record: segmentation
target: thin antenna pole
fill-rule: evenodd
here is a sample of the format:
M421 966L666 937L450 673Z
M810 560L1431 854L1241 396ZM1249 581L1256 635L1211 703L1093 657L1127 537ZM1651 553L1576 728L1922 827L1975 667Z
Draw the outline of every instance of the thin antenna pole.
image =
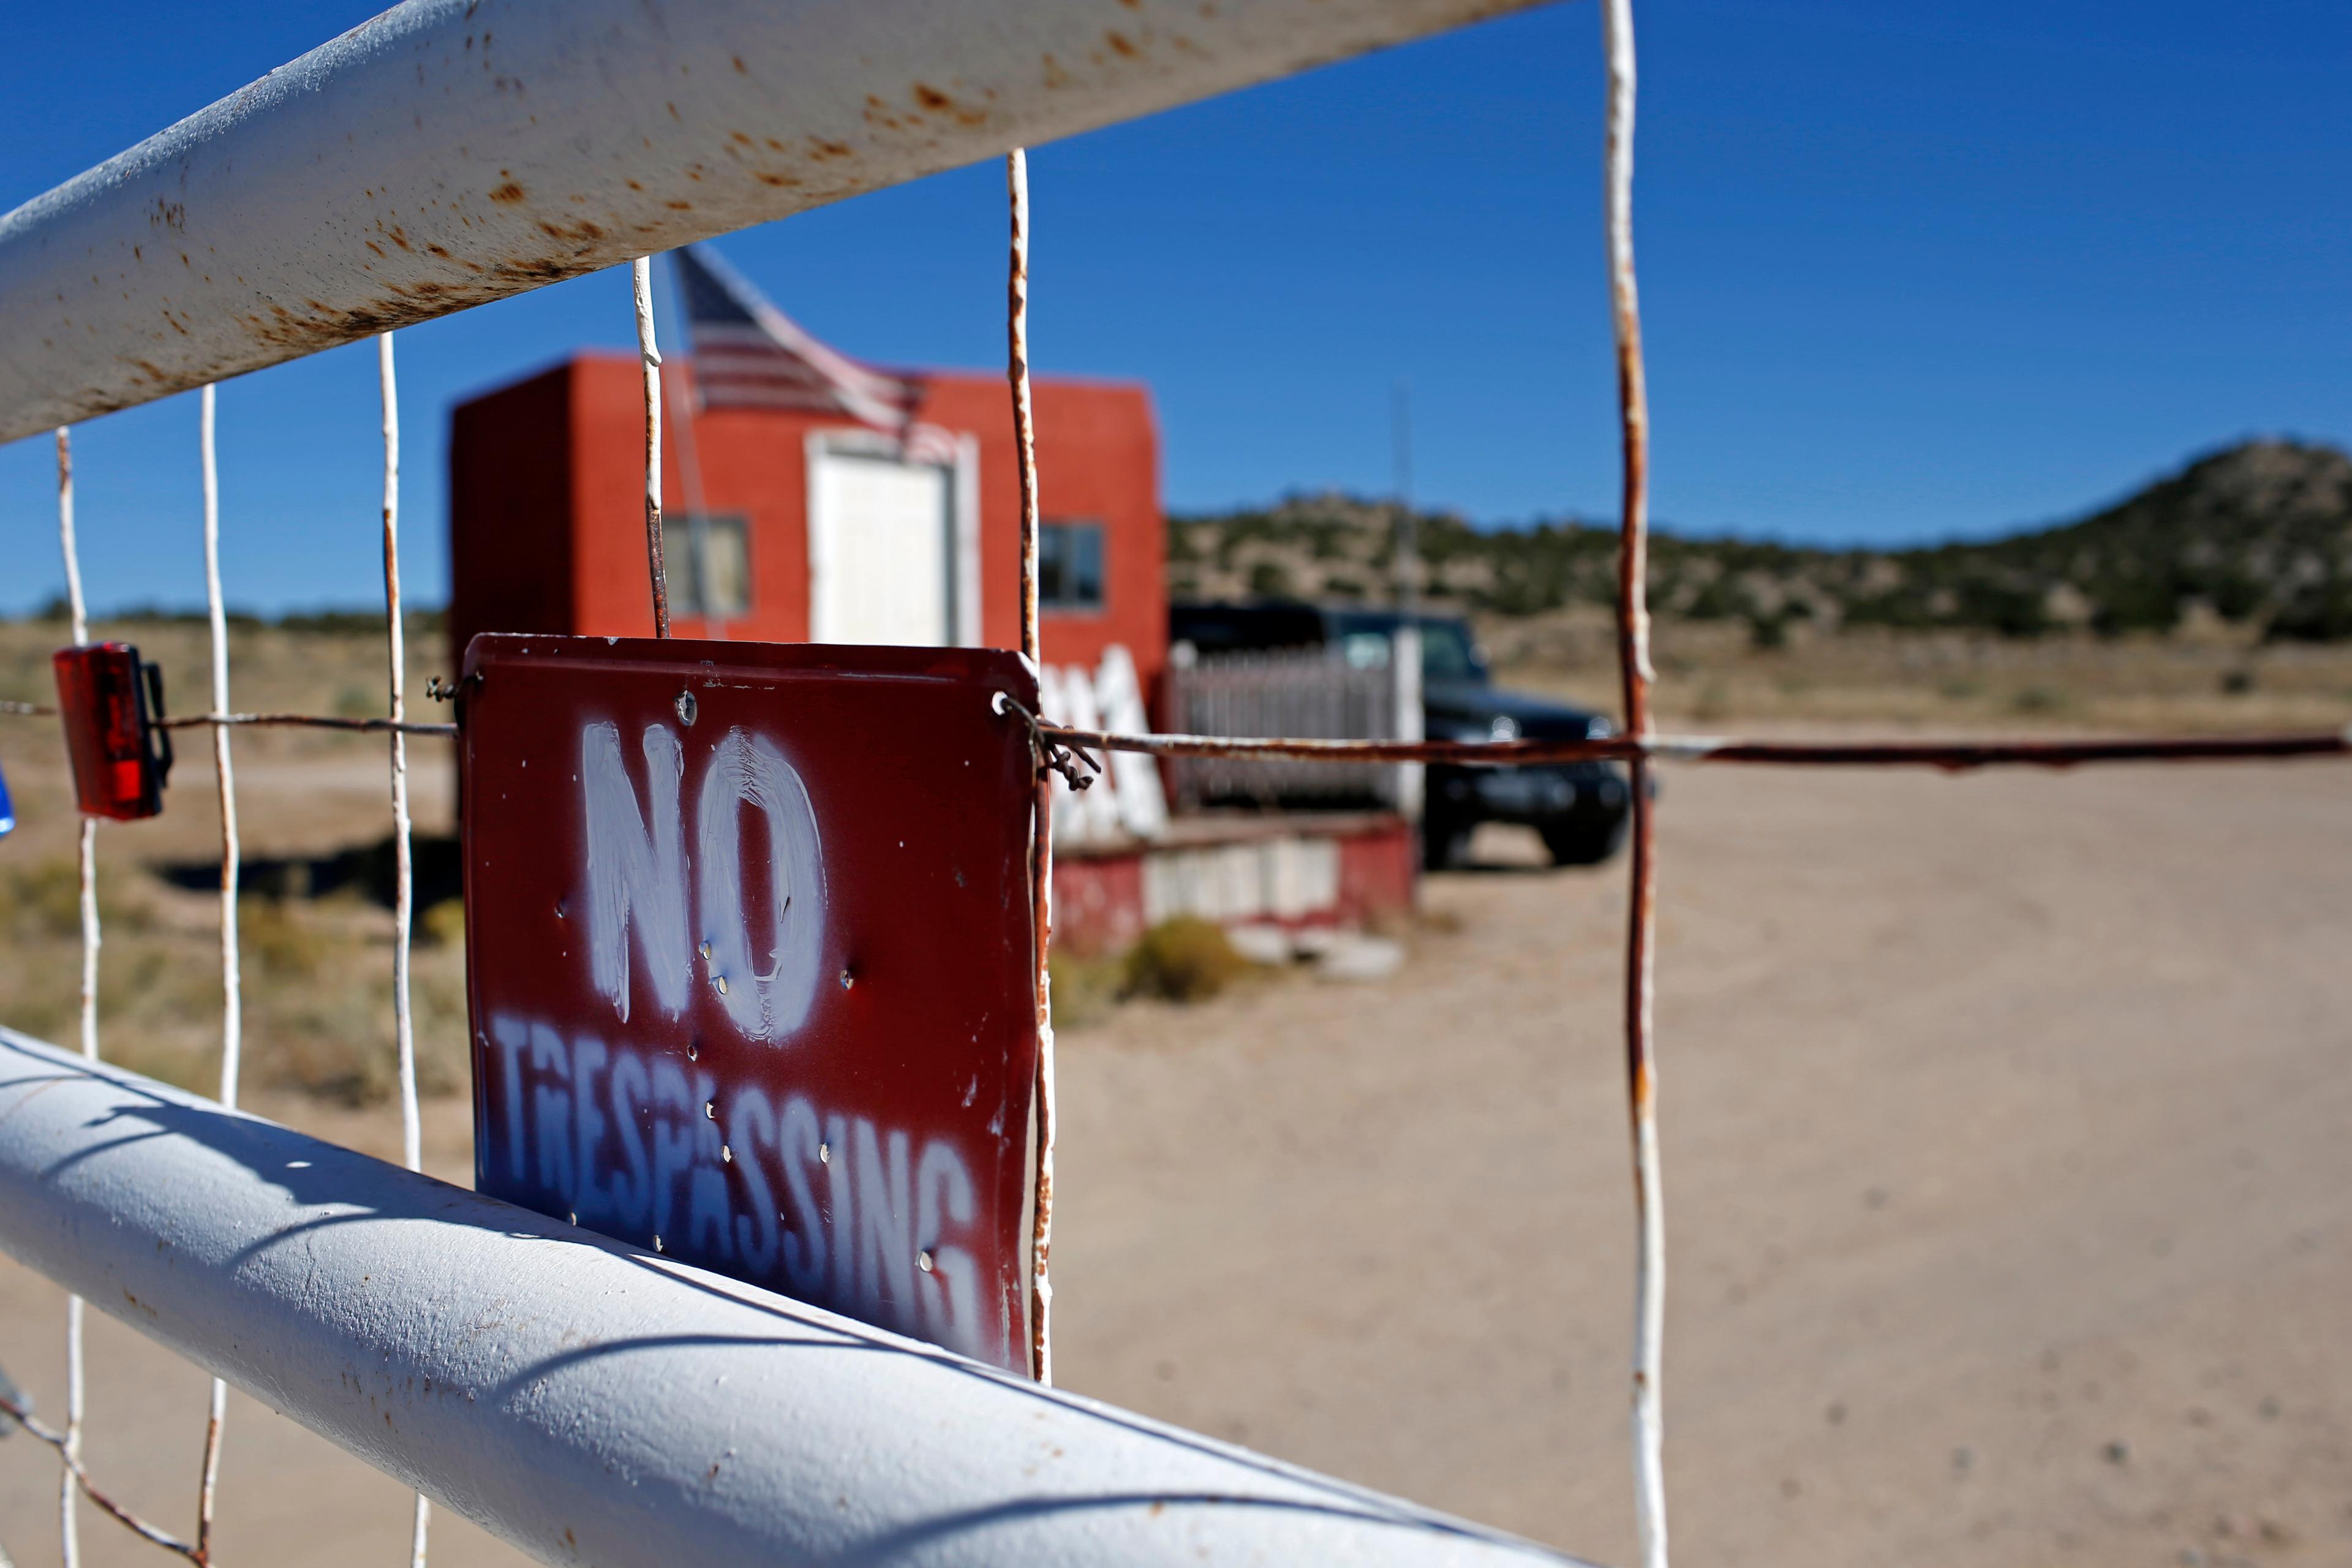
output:
M1648 758L1637 754L1628 764L1633 812L1625 1003L1625 1035L1637 1226L1636 1285L1632 1381L1633 1468L1642 1568L1667 1568L1668 1544L1663 1456L1662 1365L1665 1265L1654 1036L1655 912L1654 810ZM1624 717L1628 733L1638 741L1652 735L1649 616L1646 604L1649 425L1632 229L1633 150L1636 76L1631 0L1601 0L1607 76L1605 163L1605 230L1619 379L1622 450L1622 508L1618 613Z
M1402 377L1395 382L1392 395L1392 458L1397 515L1394 541L1396 557L1394 577L1397 603L1409 617L1418 611L1419 589L1417 525L1413 497L1412 437L1410 383Z
M404 1166L413 1172L421 1170L421 1121L417 1091L411 990L411 951L414 909L413 852L404 731L394 728L390 736L390 779L394 854L394 940L393 963L394 1002ZM405 721L404 679L405 670L404 617L398 553L400 438L394 338L388 331L377 337L383 457L382 516L383 578L386 606L389 716L395 726ZM410 1550L411 1568L425 1568L431 1504L421 1491L415 1496ZM215 710L226 712L225 696Z
M1419 741L1424 737L1419 551L1413 490L1412 410L1409 381L1400 376L1392 388L1392 457L1396 514L1392 541L1394 595L1399 612L1397 628L1391 638L1391 693L1396 710L1391 729L1400 740ZM1402 763L1394 769L1398 810L1410 821L1420 822L1424 816L1426 769L1422 763Z
M661 359L656 343L649 258L640 257L632 261L631 271L637 334L643 368L646 439L645 501L647 551L656 637L664 639L671 635L664 557L661 447Z
M65 1568L79 1568L77 1494L74 1468L79 1462L85 1401L84 1301L73 1294L67 1301L68 1415L61 1452L65 1461L59 1493L61 1556ZM82 950L79 1003L80 1047L85 1059L98 1060L98 964L102 938L96 893L96 819L84 816L79 824L78 866ZM79 562L70 436L66 426L56 429L60 542L67 579L72 640L77 647L89 642L87 609Z
M1034 793L1031 878L1034 1002L1037 1042L1034 1202L1031 1242L1031 1323L1033 1372L1040 1384L1052 1384L1050 1256L1055 1126L1055 1038L1051 1015L1049 950L1052 895L1051 775L1040 767ZM1040 518L1028 343L1028 264L1030 213L1025 151L1015 147L1006 157L1011 229L1008 292L1009 375L1021 494L1020 647L1034 671L1041 668L1038 583Z
M237 910L241 852L229 728L212 727L221 829L220 896L220 942L223 992L223 1044L219 1099L231 1109L237 1104L241 1054L241 994ZM202 479L204 551L210 630L212 710L230 711L228 643L219 557L219 495L216 454L216 387L208 383L200 393L200 461ZM226 1383L213 1378L200 1483L196 1551L207 1559L215 1516L215 1500L226 1415Z
M688 521L688 542L693 563L695 591L688 613L700 615L706 637L723 639L724 626L715 608L706 497L699 468L696 425L697 388L688 384L694 368L690 350L691 338L677 255L673 250L666 275L674 325L678 324L689 351L687 361L664 381L664 388L680 454L679 479Z

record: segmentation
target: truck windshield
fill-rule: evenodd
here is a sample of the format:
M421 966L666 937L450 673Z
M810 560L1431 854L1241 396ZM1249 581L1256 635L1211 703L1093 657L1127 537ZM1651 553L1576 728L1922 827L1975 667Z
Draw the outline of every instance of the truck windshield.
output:
M1420 620L1423 680L1484 683L1489 679L1482 656L1466 625L1447 617L1424 617ZM1388 668L1400 617L1392 612L1376 613L1344 613L1334 619L1334 637L1348 664L1357 668Z
M1466 627L1457 622L1425 619L1421 623L1422 663L1423 681L1483 682L1488 678Z

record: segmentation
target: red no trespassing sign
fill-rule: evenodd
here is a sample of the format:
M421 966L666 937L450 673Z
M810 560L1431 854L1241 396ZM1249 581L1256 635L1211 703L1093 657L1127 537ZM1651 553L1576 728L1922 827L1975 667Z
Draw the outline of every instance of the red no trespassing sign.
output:
M1035 1058L1027 865L1034 764L1023 721L994 707L999 692L1035 710L1034 680L1009 652L502 636L475 638L461 685L463 834L478 1189L547 1214L1013 1370L1026 1368L1026 1251Z

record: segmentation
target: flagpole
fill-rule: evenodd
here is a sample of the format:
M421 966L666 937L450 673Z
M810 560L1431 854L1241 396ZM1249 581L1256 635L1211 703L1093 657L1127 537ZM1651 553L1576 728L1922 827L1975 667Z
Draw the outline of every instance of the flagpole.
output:
M712 580L706 502L701 482L695 426L700 388L686 384L693 353L694 335L679 273L677 253L672 250L665 273L672 314L687 353L665 383L671 421L678 443L679 476L688 527L688 546L694 564L695 610L703 621L704 636L715 640L725 640L724 622L712 606Z

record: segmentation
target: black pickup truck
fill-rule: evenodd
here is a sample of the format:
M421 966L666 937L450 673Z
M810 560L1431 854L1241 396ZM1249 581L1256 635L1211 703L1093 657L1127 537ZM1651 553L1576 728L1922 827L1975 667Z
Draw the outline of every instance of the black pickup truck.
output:
M1433 765L1426 772L1423 828L1425 861L1434 868L1465 864L1472 832L1483 821L1517 822L1538 829L1556 865L1591 864L1606 860L1622 842L1631 802L1623 770L1598 763L1504 768ZM1603 738L1612 731L1607 718L1531 695L1497 689L1467 624L1453 616L1417 616L1421 637L1424 734L1431 739L1480 742L1528 739ZM1403 621L1400 612L1286 601L1236 603L1177 601L1171 605L1171 643L1189 643L1197 655L1301 647L1334 647L1352 663L1387 664L1392 638Z

